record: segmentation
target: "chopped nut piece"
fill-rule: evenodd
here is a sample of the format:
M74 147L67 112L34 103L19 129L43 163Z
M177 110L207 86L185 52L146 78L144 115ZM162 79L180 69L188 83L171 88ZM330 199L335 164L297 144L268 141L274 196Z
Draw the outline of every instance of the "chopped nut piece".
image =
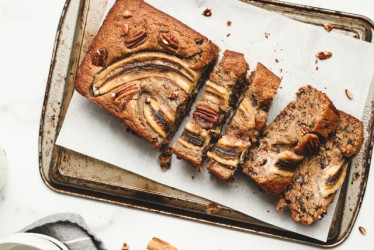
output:
M211 9L207 8L203 11L202 15L203 13L203 15L208 17L212 15Z
M360 226L359 227L359 231L360 231L362 235L366 235L366 229L364 227Z
M275 62L278 63L280 61L277 59L275 59Z
M128 250L131 248L129 246L125 241L122 246L121 250Z
M131 49L136 47L144 43L147 39L147 35L145 31L146 30L141 29L140 30L136 30L130 33L125 40L125 44L127 48Z
M209 214L213 214L217 213L221 210L215 202L212 202L208 204L206 209L206 213Z
M361 175L357 172L354 172L352 177L352 181L356 181L360 176Z
M232 33L229 33L225 36L229 37L231 34Z
M92 64L96 66L102 67L105 66L108 55L108 51L104 48L100 48L99 50L98 48L92 56Z
M324 60L329 58L332 57L332 52L324 51L320 51L322 52L318 52L316 55L317 58L321 60Z
M327 23L325 23L324 26L325 30L329 32L333 29L333 26L331 24Z
M227 26L231 26L232 22L230 21L228 21L227 24Z
M126 18L128 18L132 16L131 12L127 10L123 12L123 16Z
M128 34L129 30L129 25L128 24L124 24L123 29L122 27L121 35L124 36Z
M316 70L320 69L318 68L320 67L316 66Z
M168 243L156 237L153 237L151 241L148 243L147 248L149 250L176 250L178 249Z
M353 98L353 93L350 91L346 89L345 90L346 95L351 101Z

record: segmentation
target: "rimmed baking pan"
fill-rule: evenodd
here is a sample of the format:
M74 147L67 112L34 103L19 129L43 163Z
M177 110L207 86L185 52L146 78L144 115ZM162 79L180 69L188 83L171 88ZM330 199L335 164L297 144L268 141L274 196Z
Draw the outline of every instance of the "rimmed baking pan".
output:
M120 168L56 145L55 142L61 127L74 90L73 83L76 69L83 55L98 29L106 6L106 1L96 0L85 0L75 1L67 0L63 10L57 32L56 38L41 116L39 138L39 165L42 178L48 187L55 191L68 194L146 210L249 232L322 247L330 247L340 244L348 237L359 211L366 187L373 145L373 110L372 101L374 97L374 89L372 84L362 119L366 128L363 149L352 165L348 166L348 176L342 188L330 230L327 242L323 242L275 227L223 206L220 212L213 214L207 214L206 209L210 201L155 182ZM320 26L327 22L334 26L335 31L369 42L373 42L374 23L366 17L350 14L275 1L265 0L254 0L245 2L286 16L298 21Z

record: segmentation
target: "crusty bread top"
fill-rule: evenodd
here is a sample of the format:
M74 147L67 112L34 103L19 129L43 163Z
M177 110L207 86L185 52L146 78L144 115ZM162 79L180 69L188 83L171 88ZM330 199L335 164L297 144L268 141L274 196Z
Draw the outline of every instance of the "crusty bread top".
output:
M117 0L109 12L93 41L80 67L77 72L75 83L76 90L84 96L89 96L89 88L94 76L105 67L118 60L136 52L145 51L159 51L174 55L187 61L191 68L197 71L201 71L208 65L217 60L218 56L218 47L205 37L179 21L144 2L143 0ZM98 65L94 65L96 60L97 54L103 54L102 49L106 54L104 60ZM175 42L178 46L175 50Z

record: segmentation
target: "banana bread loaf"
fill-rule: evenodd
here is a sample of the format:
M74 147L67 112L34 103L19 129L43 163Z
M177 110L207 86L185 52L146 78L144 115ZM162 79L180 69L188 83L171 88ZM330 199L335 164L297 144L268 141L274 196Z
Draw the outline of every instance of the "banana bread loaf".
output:
M287 207L291 210L293 221L308 225L322 218L327 212L328 205L333 202L338 189L341 187L346 175L345 164L359 152L363 141L363 125L361 121L341 111L339 111L340 117L336 131L329 136L325 144L322 144L319 153L313 156L307 156L296 170L291 183L282 194L277 204L277 210L280 211Z
M290 103L275 119L264 131L256 146L250 150L248 159L243 165L243 172L251 177L260 187L265 192L271 195L277 196L290 184L295 170L299 163L303 160L304 156L318 151L320 144L320 137L327 138L329 133L335 130L339 116L338 112L333 104L327 96L323 93L310 86L306 86L299 89L296 100Z
M250 85L247 91L243 91L240 104L234 115L230 121L223 136L207 154L209 158L207 168L211 174L215 175L225 183L232 178L239 164L241 164L251 143L255 142L259 131L263 128L266 123L269 110L271 106L273 98L276 93L281 81L279 77L274 74L262 64L258 63L255 71L252 72L248 81Z
M132 131L149 142L158 150L166 147L177 129L183 117L187 114L199 88L218 58L218 47L202 35L170 16L158 10L141 0L117 0L109 12L93 41L77 72L75 80L75 87L78 92L107 111L122 122Z

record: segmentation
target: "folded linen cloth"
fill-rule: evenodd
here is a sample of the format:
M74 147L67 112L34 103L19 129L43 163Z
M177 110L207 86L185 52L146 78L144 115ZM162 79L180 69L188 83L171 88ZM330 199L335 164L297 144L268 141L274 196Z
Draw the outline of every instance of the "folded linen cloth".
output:
M46 235L56 239L63 243L65 246L71 250L105 250L104 245L101 240L96 237L94 233L90 230L84 220L80 215L71 213L59 213L61 214L56 214L45 217L33 223L19 232L30 233L36 233Z

